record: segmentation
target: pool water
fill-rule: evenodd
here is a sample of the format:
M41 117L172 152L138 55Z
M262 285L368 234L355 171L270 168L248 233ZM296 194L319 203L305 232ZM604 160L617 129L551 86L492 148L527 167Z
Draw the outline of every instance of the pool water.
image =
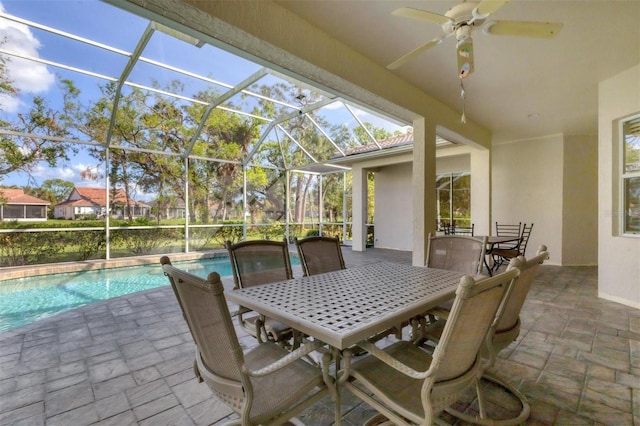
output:
M151 264L142 266L117 268L48 275L0 281L0 331L7 331L81 306L116 297L169 284L159 264ZM216 271L223 277L232 275L229 258L223 257L184 262L173 262L175 266L204 278L211 272ZM299 258L291 256L292 265L299 265Z

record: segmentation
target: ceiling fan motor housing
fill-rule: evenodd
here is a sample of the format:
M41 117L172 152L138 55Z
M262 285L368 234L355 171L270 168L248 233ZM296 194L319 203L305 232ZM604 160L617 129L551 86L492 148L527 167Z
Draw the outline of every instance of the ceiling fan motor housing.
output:
M443 15L450 19L450 20L442 25L443 31L447 34L457 33L455 34L459 42L469 37L466 37L461 40L458 34L458 30L465 27L468 29L468 35L474 25L483 23L485 16L480 16L474 13L474 11L477 7L479 3L477 2L465 2L452 7Z

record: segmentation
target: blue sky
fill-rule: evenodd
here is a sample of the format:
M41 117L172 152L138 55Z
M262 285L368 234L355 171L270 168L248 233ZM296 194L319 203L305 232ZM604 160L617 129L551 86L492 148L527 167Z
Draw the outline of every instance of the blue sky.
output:
M97 1L61 0L0 0L0 11L122 50L127 53L132 52L148 24L148 21L108 4ZM101 75L118 78L127 61L126 55L110 52L2 18L0 18L0 36L7 39L0 47L5 50L70 66ZM153 61L159 61L210 78L228 85L235 85L259 69L259 65L211 46L196 47L157 31L143 52L143 57ZM17 114L29 107L33 96L44 96L53 107L61 103L58 86L58 78L69 78L81 89L83 102L88 103L99 95L98 85L106 83L104 79L12 57L6 65L15 87L19 90L19 98L0 97L0 115L6 121L14 121ZM139 62L127 80L150 87L152 79L167 83L178 76L185 84L185 94L192 95L208 84L148 64ZM56 169L41 166L32 172L36 186L46 179L61 178L81 185L92 186L89 182L80 180L79 173L96 160L81 154L71 162ZM347 124L351 128L357 123L339 103L322 109L322 115L335 122ZM358 114L361 120L392 131L402 128L365 112ZM26 176L18 175L4 178L0 183L25 185ZM277 78L269 76L262 83ZM219 85L221 91L227 90Z

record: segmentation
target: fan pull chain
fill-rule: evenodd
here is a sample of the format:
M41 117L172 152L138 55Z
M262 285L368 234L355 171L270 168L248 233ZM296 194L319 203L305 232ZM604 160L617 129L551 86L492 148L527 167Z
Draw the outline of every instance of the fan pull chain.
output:
M462 111L461 122L466 125L465 103L466 105L466 93L464 87L463 80L464 79L460 78L460 85L461 91L460 95L462 100Z

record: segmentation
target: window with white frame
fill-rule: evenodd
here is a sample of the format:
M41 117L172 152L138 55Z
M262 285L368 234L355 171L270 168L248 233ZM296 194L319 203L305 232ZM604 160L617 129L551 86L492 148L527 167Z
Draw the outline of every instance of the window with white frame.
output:
M621 175L622 203L623 217L622 229L624 234L640 234L640 115L635 116L622 122L622 162Z

